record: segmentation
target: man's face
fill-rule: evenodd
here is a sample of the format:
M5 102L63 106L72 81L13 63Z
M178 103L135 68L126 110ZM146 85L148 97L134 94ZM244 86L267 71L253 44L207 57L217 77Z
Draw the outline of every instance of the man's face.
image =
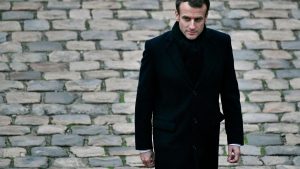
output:
M196 39L202 32L207 19L206 13L207 9L207 7L204 3L202 6L203 7L197 8L192 7L187 3L189 2L182 2L179 7L179 11L176 11L176 19L179 23L179 27L180 29L187 39L192 40Z

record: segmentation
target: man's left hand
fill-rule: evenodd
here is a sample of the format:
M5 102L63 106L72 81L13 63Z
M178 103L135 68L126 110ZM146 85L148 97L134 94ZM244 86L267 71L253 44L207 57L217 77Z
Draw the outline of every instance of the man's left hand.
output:
M230 163L237 163L239 161L240 157L240 146L232 145L228 145L228 156L227 161Z

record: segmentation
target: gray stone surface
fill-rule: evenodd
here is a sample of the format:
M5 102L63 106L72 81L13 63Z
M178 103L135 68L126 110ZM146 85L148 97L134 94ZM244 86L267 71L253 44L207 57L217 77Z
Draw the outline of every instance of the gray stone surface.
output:
M47 51L62 50L62 45L60 43L56 42L30 42L32 43L28 43L27 46L28 47L30 51L38 52L41 51L41 52L43 51Z
M41 136L33 136L27 135L25 136L19 136L9 137L9 140L12 146L19 146L23 147L32 146L41 146L45 145L45 137Z
M31 81L27 83L27 90L30 91L62 91L64 86L65 85L61 82L57 81Z
M92 166L108 167L115 167L122 166L122 161L120 157L104 157L100 158L96 157L98 158L89 158L89 164Z
M38 156L55 157L63 157L68 156L67 151L60 147L53 146L51 147L35 147L31 149L31 154L34 156Z
M14 159L14 166L17 167L27 167L31 168L36 167L47 167L48 164L47 159L46 157L38 157L28 156L26 157L18 157Z
M84 135L97 135L102 134L100 135L109 134L109 130L108 126L92 125L90 126L72 126L71 129L73 134Z
M45 103L50 104L71 104L76 98L76 97L73 93L63 92L52 92L50 93L46 93L45 98Z
M42 31L49 30L50 26L48 21L46 20L25 20L24 23L24 30L29 31Z
M51 141L51 145L58 146L82 146L84 142L84 138L82 136L76 135L71 135L55 134L57 135L53 135Z
M279 145L283 144L283 142L280 136L281 135L275 134L248 134L250 135L246 135L248 142L248 144L258 146L275 145Z

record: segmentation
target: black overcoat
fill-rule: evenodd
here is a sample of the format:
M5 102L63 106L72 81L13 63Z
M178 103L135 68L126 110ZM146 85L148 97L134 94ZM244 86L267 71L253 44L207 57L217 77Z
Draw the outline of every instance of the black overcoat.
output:
M204 37L204 54L203 67L196 84L193 84L185 68L171 31L165 33L146 42L141 64L135 111L135 126L136 150L144 150L154 148L155 154L156 169L218 169L218 153L220 121L225 120L225 126L228 144L234 143L243 145L243 126L238 86L234 68L234 63L231 44L231 40L229 35L207 28ZM220 112L219 99L219 95L221 98L223 114Z

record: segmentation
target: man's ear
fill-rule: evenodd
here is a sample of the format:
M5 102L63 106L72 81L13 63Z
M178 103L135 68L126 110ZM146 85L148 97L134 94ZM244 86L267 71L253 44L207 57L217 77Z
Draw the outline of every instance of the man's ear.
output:
M179 13L176 9L175 12L176 21L179 21L180 15L179 17Z

